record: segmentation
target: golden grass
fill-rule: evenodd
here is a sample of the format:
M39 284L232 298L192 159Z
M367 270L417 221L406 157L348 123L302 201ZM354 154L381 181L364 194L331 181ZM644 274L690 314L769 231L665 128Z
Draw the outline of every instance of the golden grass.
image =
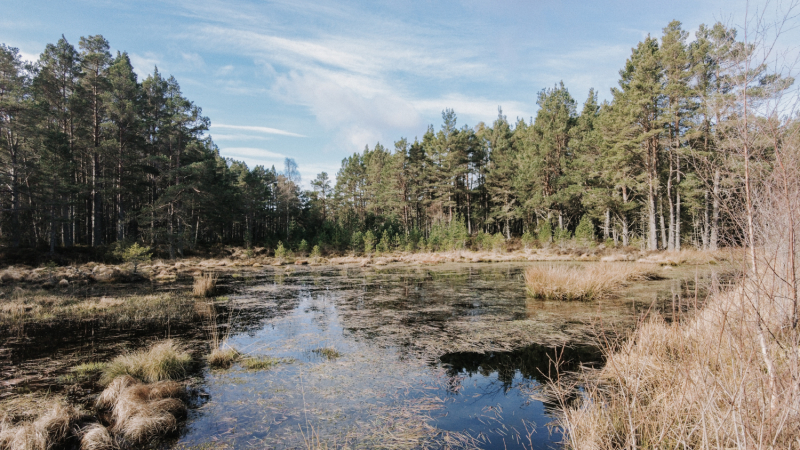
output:
M192 361L191 355L181 346L172 340L164 340L147 349L118 356L105 367L101 379L101 383L106 384L123 375L129 375L137 379L148 382L154 382L163 380L178 379L186 376L188 368Z
M209 297L213 295L215 291L218 278L219 277L215 274L208 273L195 277L192 292L195 297Z
M215 347L207 357L207 360L210 367L215 368L228 368L241 357L241 353L237 350L233 348L227 348L223 349Z
M653 266L640 264L603 262L590 264L585 266L551 265L543 266L539 265L530 267L525 271L525 281L528 292L532 297L565 300L589 300L607 297L627 282L653 279L655 275Z
M177 425L177 416L185 413L186 408L183 402L177 398L184 394L184 389L179 383L172 381L161 381L149 384L143 384L132 377L124 375L113 380L99 397L96 403L96 407L101 410L111 410L112 431L130 442L141 442L153 435L160 434L174 430Z
M582 381L582 396L576 404L568 400L569 387L558 386L563 414L561 421L569 448L578 449L657 448L737 449L764 448L800 448L800 390L797 379L800 374L798 347L800 332L791 326L792 303L786 289L778 289L782 282L774 275L759 280L747 279L731 291L714 295L697 315L683 323L666 323L657 317L641 325L631 338L614 349L609 348L607 365L597 373L587 373Z

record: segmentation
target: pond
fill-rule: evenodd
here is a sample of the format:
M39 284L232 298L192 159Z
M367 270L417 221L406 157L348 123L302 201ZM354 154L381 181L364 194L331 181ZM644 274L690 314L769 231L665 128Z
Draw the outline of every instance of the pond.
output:
M238 366L224 371L206 370L201 387L207 401L191 412L185 432L176 443L182 448L212 441L219 447L242 448L349 447L403 447L416 442L419 447L476 447L489 449L554 448L562 440L559 431L551 428L554 406L535 399L537 388L556 372L552 362L560 357L562 371L576 371L581 364L591 366L603 363L600 351L588 343L599 322L609 330L628 326L656 300L659 308L676 290L674 279L655 281L609 301L586 303L547 302L526 298L522 276L524 264L491 264L374 270L351 269L276 272L268 282L255 282L230 298L233 309L228 315L232 327L227 343L245 353L280 358L282 362L269 371L249 371Z
M557 374L554 361L559 360L559 374L602 365L602 354L592 343L599 332L612 337L627 331L646 313L675 314L675 298L682 312L699 297L694 281L708 278L709 268L660 268L663 279L634 284L621 290L615 298L591 302L537 301L526 296L522 273L533 262L379 267L269 267L258 273L243 273L222 279L226 295L215 299L217 314L216 326L227 344L248 355L276 358L277 364L265 370L249 370L238 363L226 371L200 367L192 380L194 394L186 421L177 434L152 445L163 448L444 448L533 449L557 448L563 436L552 426L557 405L540 400L539 388ZM107 360L125 348L135 348L169 335L190 344L197 356L207 353L209 322L175 322L163 327L87 329L53 335L32 335L5 346L5 372L25 368L59 374L58 361L90 353ZM54 385L43 375L39 389ZM94 388L85 382L86 393Z

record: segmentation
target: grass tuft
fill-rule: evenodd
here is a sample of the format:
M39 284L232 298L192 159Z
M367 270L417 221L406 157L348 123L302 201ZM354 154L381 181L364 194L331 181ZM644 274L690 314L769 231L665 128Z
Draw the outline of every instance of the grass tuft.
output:
M102 362L90 362L88 363L83 363L73 367L69 370L73 373L79 378L85 378L95 374L104 370L108 363Z
M343 355L333 347L324 347L322 348L313 349L312 352L318 355L326 358L329 360L333 360L338 358Z
M178 398L184 394L185 390L179 383L172 381L161 381L149 384L143 384L129 376L124 375L113 380L103 392L97 400L96 407L102 410L111 410L112 431L121 436L127 441L135 443L144 441L151 436L171 431L177 427L177 416L185 414L186 408L183 402Z
M254 356L241 359L240 363L243 368L250 370L267 370L271 369L284 361L282 359L266 356Z
M104 368L100 383L107 384L121 376L128 375L141 381L154 382L163 380L178 379L185 377L189 366L192 361L191 355L182 347L172 340L166 340L152 346L150 349L134 352L116 357Z
M236 361L241 357L241 353L237 350L229 347L224 349L218 348L213 349L207 358L209 366L213 368L222 368L227 369Z
M194 278L193 290L192 292L195 297L209 297L213 295L216 289L216 284L218 278L216 274L205 274Z
M610 296L617 289L628 282L649 280L657 277L652 268L641 264L603 262L584 266L553 265L545 266L534 266L527 269L525 273L525 280L528 292L532 297L565 300L591 300Z
M80 446L81 450L110 450L115 448L114 441L107 428L100 424L95 423L88 426L82 430L81 444Z

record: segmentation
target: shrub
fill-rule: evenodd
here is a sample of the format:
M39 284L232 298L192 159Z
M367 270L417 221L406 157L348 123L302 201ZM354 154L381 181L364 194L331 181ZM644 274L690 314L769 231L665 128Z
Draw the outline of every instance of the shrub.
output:
M504 235L500 232L496 232L491 238L491 246L493 251L504 251L506 242Z
M298 247L298 253L302 255L305 255L308 251L309 246L308 242L304 239L302 239Z
M594 225L591 219L588 215L584 215L581 219L575 231L575 238L580 244L585 245L595 240Z
M538 234L538 238L539 242L544 244L548 244L552 242L553 235L553 231L552 226L549 220L545 220L540 224Z
M164 380L179 379L185 377L189 366L192 361L191 355L181 346L172 340L168 339L155 344L151 348L130 353L116 357L104 368L100 383L107 384L120 376L127 375L142 381L153 382Z
M388 230L384 230L384 231L381 238L379 243L378 244L378 251L384 253L389 251L390 250L391 242L391 238L389 234Z
M533 235L528 231L524 231L526 232L522 234L521 241L524 248L527 249L531 248L534 244L535 243L535 239Z
M321 250L319 245L315 245L312 250L311 255L312 258L317 259L321 257Z
M137 273L138 265L141 263L150 261L151 259L150 247L141 246L136 242L127 247L117 247L113 253L118 258L122 260L126 263L133 263L133 273Z
M350 244L353 251L357 252L364 248L364 244L363 240L364 238L363 234L359 231L355 231L351 236Z
M287 251L282 242L283 241L279 241L275 251L275 258L279 260L283 260L286 256L287 255Z
M371 230L368 230L364 235L363 239L364 245L364 252L369 255L373 252L374 248L375 241L375 237Z

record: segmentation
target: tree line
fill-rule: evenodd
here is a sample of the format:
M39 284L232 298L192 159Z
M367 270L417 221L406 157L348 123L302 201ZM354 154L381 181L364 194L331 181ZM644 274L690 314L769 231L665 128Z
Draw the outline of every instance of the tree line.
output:
M36 63L23 62L17 49L0 45L0 162L0 242L9 247L99 247L138 240L176 256L188 248L215 243L276 246L279 241L296 247L302 240L333 249L363 249L365 244L406 249L472 245L520 236L543 243L579 235L625 245L637 244L645 248L678 250L686 244L711 250L736 240L735 213L742 197L740 142L742 117L758 116L746 126L765 127L773 120L758 107L776 99L792 85L793 80L746 63L754 49L723 24L701 25L692 38L675 20L666 26L660 39L648 37L634 46L609 101L600 103L593 89L580 108L563 82L538 92L536 117L509 121L500 110L494 123L458 127L456 112L445 109L439 130L430 125L420 140L399 139L391 149L378 143L344 159L334 181L324 171L311 182L312 190L302 191L296 164L288 157L282 171L223 158L207 132L210 123L198 106L184 97L174 77L165 78L157 69L140 82L126 53L111 54L108 42L101 35L81 38L77 49L64 38L47 46ZM770 149L781 143L761 139L758 166L763 173L770 172Z

